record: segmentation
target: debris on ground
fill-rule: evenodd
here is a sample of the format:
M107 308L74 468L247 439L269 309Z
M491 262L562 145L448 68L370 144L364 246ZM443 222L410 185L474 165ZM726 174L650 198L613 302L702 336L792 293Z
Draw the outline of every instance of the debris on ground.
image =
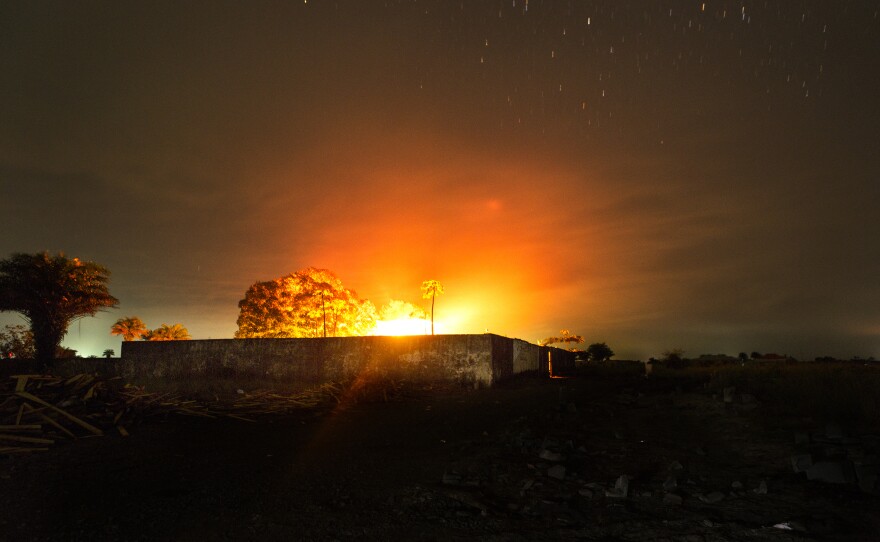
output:
M151 417L175 415L215 418L225 417L250 422L268 416L286 414L299 409L309 409L328 404L337 404L344 400L344 385L331 383L293 394L262 391L247 393L242 390L233 401L198 401L167 393L147 392L144 388L124 383L120 377L104 377L92 374L79 374L66 378L40 374L18 374L0 383L0 454L25 454L44 451L60 441L104 435L110 431L126 438L130 428Z

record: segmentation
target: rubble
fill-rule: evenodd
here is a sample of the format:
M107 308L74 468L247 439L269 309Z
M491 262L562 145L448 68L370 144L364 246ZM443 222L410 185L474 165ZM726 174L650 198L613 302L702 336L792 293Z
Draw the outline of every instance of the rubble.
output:
M123 437L129 436L129 428L150 417L176 415L215 418L225 417L251 423L260 417L288 413L295 409L312 408L324 403L341 401L341 388L340 384L328 384L293 396L263 391L249 394L237 389L237 398L230 402L200 402L165 393L150 393L139 387L124 383L119 377L108 378L90 374L79 374L68 378L39 374L19 374L0 384L0 454L23 454L46 451L59 442L94 436L105 436L108 430Z

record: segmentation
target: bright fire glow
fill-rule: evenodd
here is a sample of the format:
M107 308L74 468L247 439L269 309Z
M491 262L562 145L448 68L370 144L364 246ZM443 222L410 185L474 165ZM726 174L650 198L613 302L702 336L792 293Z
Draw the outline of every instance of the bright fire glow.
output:
M373 334L379 336L392 336L423 335L430 334L431 330L431 320L411 318L398 319L386 321L382 320L377 321ZM437 331L437 322L435 322L435 334Z

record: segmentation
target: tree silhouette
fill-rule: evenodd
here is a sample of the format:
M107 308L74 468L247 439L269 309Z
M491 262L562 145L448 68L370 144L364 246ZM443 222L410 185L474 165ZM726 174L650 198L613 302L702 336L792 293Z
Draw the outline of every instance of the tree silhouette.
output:
M614 352L606 343L602 342L603 343L594 343L588 346L586 352L588 360L600 362L608 360L614 356Z
M116 321L111 328L111 335L122 336L124 341L134 341L144 336L148 331L146 324L139 318L134 316L121 318Z
M0 311L9 311L21 313L29 323L34 336L36 358L40 360L52 359L72 321L87 316L94 316L98 311L117 306L118 300L108 292L109 271L98 263L68 258L62 254L54 255L45 252L34 254L15 253L8 259L0 261Z
M431 299L431 334L434 335L434 309L436 296L445 293L442 284L436 280L427 280L422 282L421 289L423 292L423 299Z
M109 359L115 355L115 351L112 349L105 349L103 352L104 357Z

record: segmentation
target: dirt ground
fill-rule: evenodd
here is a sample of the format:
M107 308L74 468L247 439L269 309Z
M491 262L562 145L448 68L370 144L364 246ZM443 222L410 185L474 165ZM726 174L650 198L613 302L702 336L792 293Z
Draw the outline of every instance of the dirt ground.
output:
M821 420L769 418L759 402L727 403L702 389L681 391L643 379L579 378L558 379L520 378L487 390L417 389L387 402L361 402L252 423L173 416L130 428L131 435L84 438L26 456L0 457L0 540L47 540L635 540L704 541L880 540L880 496L859 489L858 484L811 481L793 469L791 457L804 445L803 434L819 435L825 426ZM877 453L877 435L866 434L836 443L816 437L810 446L846 448L863 457Z

